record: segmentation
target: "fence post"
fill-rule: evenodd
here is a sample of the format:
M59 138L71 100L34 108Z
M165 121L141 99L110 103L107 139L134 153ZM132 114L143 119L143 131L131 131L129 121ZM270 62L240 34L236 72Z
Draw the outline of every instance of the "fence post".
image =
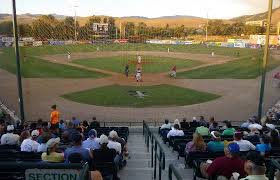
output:
M153 167L154 163L153 157L154 155L154 140L152 135L151 142L151 167Z
M155 151L154 156L154 179L156 179L156 175L157 163L156 158L157 160L157 142L155 142L155 146L154 151Z
M159 165L159 180L161 180L161 173L162 159L162 152L160 147L160 152Z
M169 168L168 173L169 180L172 180L172 169L170 164Z

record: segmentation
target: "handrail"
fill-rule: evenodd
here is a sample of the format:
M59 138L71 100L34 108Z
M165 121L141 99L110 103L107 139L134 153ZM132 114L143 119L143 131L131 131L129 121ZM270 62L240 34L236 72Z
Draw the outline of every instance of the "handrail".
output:
M172 180L172 176L174 173L174 177L175 176L177 180L183 180L182 176L180 174L173 164L171 164L169 165L168 176L169 180Z
M158 161L159 180L161 180L161 174L163 169L164 171L165 167L165 153L160 143L156 138L155 136L151 131L149 127L145 121L143 121L143 133L147 147L147 148L149 152L150 141L151 143L151 167L154 167L154 174L153 178L156 179L157 175L157 159Z

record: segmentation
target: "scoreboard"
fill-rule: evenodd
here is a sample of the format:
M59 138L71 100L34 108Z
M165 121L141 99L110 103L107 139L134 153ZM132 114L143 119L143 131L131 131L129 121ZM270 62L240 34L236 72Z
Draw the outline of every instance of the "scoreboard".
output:
M108 23L93 23L93 29L94 33L101 34L107 34L108 32Z

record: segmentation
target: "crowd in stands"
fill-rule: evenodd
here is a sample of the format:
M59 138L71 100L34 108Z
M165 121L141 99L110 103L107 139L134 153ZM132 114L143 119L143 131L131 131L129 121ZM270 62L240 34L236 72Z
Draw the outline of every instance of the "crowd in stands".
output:
M184 118L181 123L177 118L172 124L168 120L159 128L159 132L162 137L164 142L168 142L171 147L180 153L180 147L182 150L182 143L187 166L188 164L188 156L192 156L195 153L209 153L209 159L195 165L199 170L200 176L205 178L232 179L238 179L243 178L247 180L266 180L265 171L266 173L265 159L269 157L273 154L273 149L276 148L279 155L280 145L280 138L278 128L275 122L280 120L280 102L270 109L266 115L265 120L258 120L255 116L238 126L233 126L231 122L227 120L223 121L221 125L212 117L207 121L202 115L198 119L194 116L192 122L188 122ZM212 158L215 154L219 154L221 157L217 156Z
M80 120L75 117L68 121L59 120L59 113L56 109L56 106L52 106L52 109L50 122L44 121L40 119L37 122L12 125L5 121L5 118L0 118L0 136L1 142L0 147L6 145L19 145L19 152L28 152L41 153L41 161L52 163L82 163L87 162L93 171L96 163L112 163L114 167L114 171L109 174L114 179L119 179L117 171L126 165L126 161L129 155L126 145L126 142L128 134L128 128L124 126L124 131L113 129L115 128L107 128L105 132L100 126L100 125L94 116L90 122L86 121L80 122ZM102 174L102 176L107 176L106 172L101 172L101 174L97 173L97 176ZM125 133L119 136L117 131Z

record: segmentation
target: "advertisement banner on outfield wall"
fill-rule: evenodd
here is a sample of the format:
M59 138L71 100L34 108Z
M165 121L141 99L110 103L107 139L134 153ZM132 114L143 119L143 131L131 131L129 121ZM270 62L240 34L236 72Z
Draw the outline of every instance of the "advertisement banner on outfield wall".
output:
M266 37L266 35L250 35L250 44L252 44L265 45ZM280 45L280 39L279 41L280 36L278 35L271 35L270 38L270 45Z

